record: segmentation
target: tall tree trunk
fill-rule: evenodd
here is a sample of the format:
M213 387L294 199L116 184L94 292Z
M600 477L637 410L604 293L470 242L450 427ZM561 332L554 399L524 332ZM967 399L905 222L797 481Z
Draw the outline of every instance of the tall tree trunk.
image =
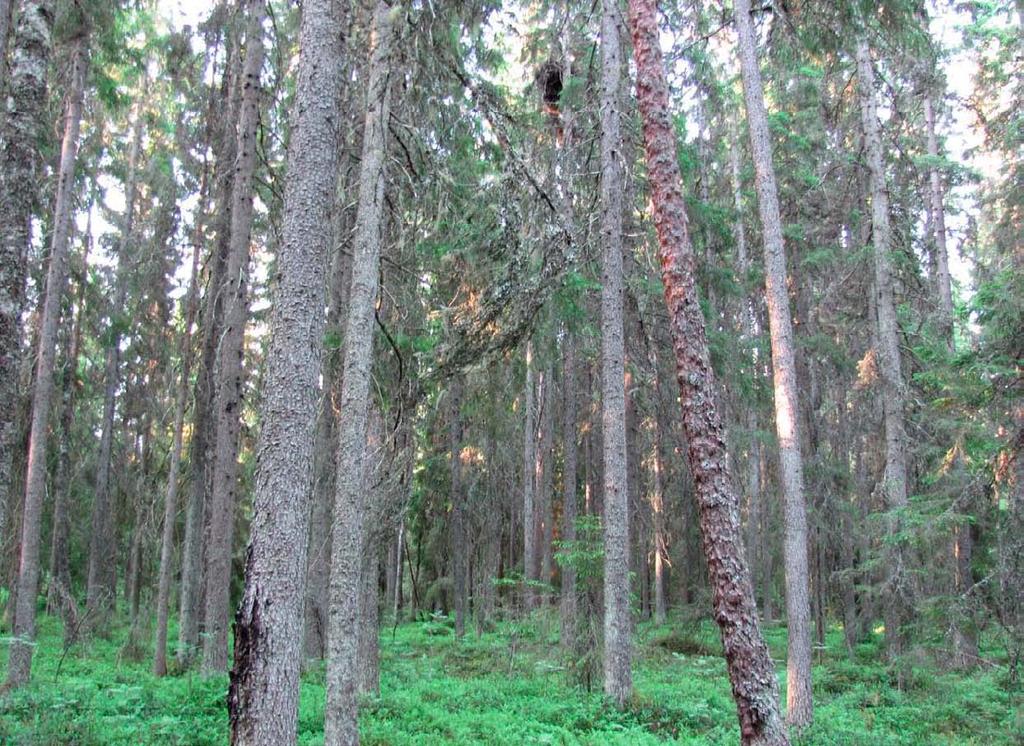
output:
M125 188L125 209L116 252L118 265L115 280L115 296L109 311L110 315L104 373L104 402L92 513L87 584L87 617L101 627L101 608L113 606L114 596L111 591L115 584L114 554L115 550L114 525L114 512L111 502L110 478L116 396L119 382L118 372L121 317L125 310L130 268L133 263L129 253L129 246L134 224L134 209L137 192L137 172L142 140L142 118L141 106L137 105L133 114L132 137Z
M217 347L222 330L224 299L223 288L230 242L231 200L236 143L235 128L239 99L235 93L241 72L233 33L226 33L225 63L219 96L211 95L208 127L210 140L216 135L216 158L213 174L216 206L212 222L215 239L209 263L210 267L201 320L201 336L195 386L189 462L191 485L185 510L185 523L181 554L181 585L179 597L179 636L177 654L179 666L185 668L193 661L198 651L203 575L204 532L210 482L210 451L213 431L214 381ZM217 99L224 110L218 125L214 124Z
M178 508L178 492L183 440L184 421L187 405L192 363L192 328L196 317L198 302L198 277L200 269L201 239L201 230L196 230L189 287L186 296L182 301L184 324L179 344L179 356L181 363L181 370L176 389L171 455L165 495L157 598L156 631L153 668L154 676L163 676L167 673L166 654L170 594L173 571L174 534Z
M545 588L552 583L553 555L553 509L554 455L553 450L555 419L554 367L549 363L545 372L543 391L544 401L542 406L540 448L538 455L538 469L539 475L537 492L540 510L538 515L540 572L538 578L545 584L544 599L549 598L549 592Z
M71 71L57 189L50 257L40 331L33 398L24 505L13 631L8 662L8 685L14 687L25 684L29 679L34 645L36 604L38 591L41 521L46 489L48 422L54 382L57 335L61 311L61 300L66 279L69 237L71 229L72 195L88 62L88 37L84 34L75 40L71 58ZM43 18L37 17L34 22L42 24ZM21 19L20 24L33 22Z
M216 429L210 509L209 537L206 557L204 626L202 672L207 675L222 672L227 668L229 611L235 511L239 479L238 458L243 379L244 339L248 312L247 280L253 211L253 185L256 162L256 141L260 102L260 78L264 58L263 23L266 16L265 0L248 0L245 56L241 79L242 89L237 128L236 156L232 186L230 240L224 286L224 323L217 355Z
M884 600L886 648L890 658L898 657L903 647L902 625L907 621L911 589L909 571L904 565L904 551L897 541L900 530L899 512L908 506L906 437L904 419L905 395L901 369L899 332L893 286L893 272L890 259L891 247L891 229L882 142L874 92L874 73L869 45L861 37L856 51L860 105L870 183L879 369L882 382L882 400L886 446L885 465L882 490L889 515L887 530L892 541L886 544Z
M562 424L563 463L562 483L563 491L561 537L563 543L571 547L576 539L577 499L577 449L578 427L578 402L575 334L567 326L562 343L563 357L562 361L563 393ZM577 588L575 567L570 562L561 566L561 645L570 651L575 646L577 611Z
M660 393L662 389L659 370L659 364L654 340L650 340L648 344L650 364L653 376L653 394L656 405L653 415L654 425L651 460L653 475L651 494L651 506L653 527L654 571L654 612L656 624L664 624L667 619L667 601L665 579L665 571L669 555L665 523L664 487L666 474L664 454L665 438L661 416L662 410Z
M390 113L390 69L394 10L383 0L376 5L369 72L352 269L340 408L346 414L339 424L335 509L332 533L332 557L330 587L330 612L326 685L325 740L331 744L358 744L357 711L357 642L359 583L364 532L363 517L365 506L362 477L367 428L374 319L383 229L387 124Z
M284 240L278 256L278 275L271 321L272 336L265 375L253 520L247 557L245 591L236 621L235 665L232 671L229 704L233 744L294 744L296 735L310 504L313 474L313 448L322 361L325 293L321 275L325 267L330 233L323 230L334 202L339 150L336 113L340 106L342 82L341 6L337 0L309 0L302 9L299 64L294 130L289 150L284 212Z
M717 409L714 376L710 363L704 321L695 286L695 261L688 229L664 64L660 47L655 0L629 0L629 10L637 72L637 93L643 128L654 221L658 236L660 263L670 321L690 467L693 474L698 501L703 542L713 594L714 613L721 632L726 661L738 712L742 744L788 744L778 704L778 691L774 668L760 628L739 525L738 500L728 469L724 427Z
M7 64L6 60L7 52L8 40L10 33L10 26L12 18L13 4L13 0L0 0L0 85L5 80L7 71Z
M466 497L462 474L461 452L462 448L462 418L461 411L464 385L458 373L451 381L449 388L449 448L452 509L451 507L450 546L453 590L455 613L455 636L460 639L464 636L468 602L467 569L469 548L465 523L466 519Z
M524 601L527 611L535 606L535 594L530 582L536 579L533 569L536 565L535 522L536 503L535 496L535 462L537 447L536 441L535 382L535 366L533 358L533 340L527 340L525 354L525 381L523 402L524 424L523 470L522 477L523 511L523 561Z
M944 191L941 174L934 162L940 158L932 94L929 90L924 96L923 105L926 128L926 140L927 152L933 162L929 165L929 202L931 210L933 235L933 254L935 270L934 280L938 296L938 313L941 333L951 351L954 343L953 332L954 314L947 244L944 201Z
M71 581L69 549L70 531L70 520L68 505L72 483L71 473L72 467L71 446L77 396L79 387L78 364L81 347L83 322L88 284L88 263L92 240L92 206L90 204L85 232L81 271L74 308L73 328L68 337L68 347L65 356L65 368L62 380L61 440L58 449L58 463L54 481L53 511L50 559L50 584L47 597L47 608L50 613L59 611L64 621L65 640L71 640L78 632L71 627L77 618L77 609L69 608L69 602L75 602L70 592Z
M620 95L622 65L618 25L619 5L615 0L603 0L601 31L602 70L601 75L601 184L600 188L602 267L601 314L602 425L604 476L604 693L622 707L632 693L631 656L631 612L629 602L629 493L627 481L626 426L623 313L624 292L622 251L623 173L622 141L620 131L621 106Z
M38 184L41 159L39 144L44 141L47 98L47 75L52 48L53 4L51 0L40 0L36 2L22 2L13 42L15 51L9 76L4 81L4 107L0 140L0 546L7 535L8 519L13 509L11 492L19 397L18 392L22 354L21 314L23 309L33 203L39 196L34 185ZM6 68L0 53L0 70Z
M765 280L772 358L776 431L779 447L780 480L783 494L785 587L788 650L787 657L787 722L800 729L812 721L811 648L806 511L793 329L788 296L786 258L768 123L749 0L736 0L734 6L750 141L755 167L755 178L764 247Z

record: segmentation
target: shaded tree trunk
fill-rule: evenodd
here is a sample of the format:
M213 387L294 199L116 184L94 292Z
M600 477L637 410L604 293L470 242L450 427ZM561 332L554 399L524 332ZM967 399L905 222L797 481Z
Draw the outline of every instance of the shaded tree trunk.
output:
M71 60L70 84L65 115L65 126L58 177L53 230L40 330L33 396L25 494L12 641L9 654L7 684L13 688L29 682L35 633L35 618L39 579L40 540L42 511L46 490L46 471L49 415L54 385L57 334L61 312L61 300L66 280L69 238L71 229L72 195L88 62L88 38L84 34L75 40ZM33 22L41 23L45 20L38 16ZM46 12L37 8L36 13Z
M264 58L263 27L266 11L265 0L249 0L246 6L247 20L245 58L241 78L242 89L237 128L236 155L232 187L230 238L224 286L224 316L217 357L216 429L209 516L208 546L206 556L204 626L202 672L207 675L224 671L228 664L228 630L235 513L239 477L238 458L243 379L244 339L248 311L247 280L253 211L253 186L256 161L256 141L260 102L260 76Z
M326 680L325 741L331 744L358 744L357 661L359 589L363 547L365 499L363 489L363 468L367 429L374 318L383 230L387 124L390 116L390 76L393 12L388 3L382 0L376 5L368 84L353 257L340 407L346 415L339 423L335 508L332 531L328 657Z
M620 129L621 107L620 94L622 66L618 26L619 6L615 0L603 0L601 31L601 177L600 190L602 267L601 317L602 423L604 478L604 692L621 708L632 694L631 655L631 613L629 601L629 494L627 478L625 376L625 351L623 325L623 304L624 296L622 252L623 158Z
M695 260L689 234L676 150L675 131L669 105L665 68L660 47L655 0L629 0L629 12L637 71L637 93L642 122L654 220L657 232L662 275L670 321L690 467L695 480L703 542L712 589L715 618L720 627L725 655L739 720L742 744L784 744L788 742L778 705L778 691L773 665L759 625L739 524L738 500L728 469L724 427L717 409L714 376L710 363L706 334L695 283Z
M33 203L38 197L35 185L39 183L41 156L39 150L46 129L47 75L52 48L53 2L46 0L22 3L13 41L15 53L9 75L4 78L4 106L0 144L0 545L5 540L12 503L13 452L17 436L18 388L22 355L21 313L23 309ZM4 25L0 51L0 71L7 69L3 54L8 33ZM9 5L0 24L9 22L11 10Z
M536 580L535 569L536 565L535 500L535 463L537 447L536 443L535 408L535 369L533 357L533 342L529 339L526 344L525 359L526 368L523 403L524 421L524 437L522 487L523 501L523 561L524 603L527 611L535 606L535 593L530 582Z
M749 0L735 0L735 13L744 92L764 248L765 278L772 360L776 433L778 439L780 478L783 496L784 528L785 602L787 622L787 722L800 729L812 721L811 654L807 526L793 328L788 298L786 258L768 123Z
M886 579L883 591L887 651L891 659L902 653L903 641L902 626L908 619L909 599L911 591L909 571L904 565L904 550L895 539L901 530L898 513L908 506L906 438L904 415L905 396L901 370L899 330L894 299L889 204L882 144L874 90L874 73L870 49L863 38L858 41L856 53L860 106L870 184L878 353L878 362L881 379L886 451L882 490L889 515L887 531L894 541L887 543L885 562Z
M463 483L461 455L462 447L462 417L461 412L463 393L463 383L460 376L456 375L451 381L449 389L449 448L452 509L451 507L450 545L455 618L455 636L460 639L464 636L468 606L467 565L469 548L465 523L466 519L465 488Z
M141 106L137 105L133 115L132 137L125 188L125 208L116 255L118 264L115 280L115 295L109 311L109 322L104 374L104 401L92 513L87 584L87 613L92 622L103 628L100 611L113 606L116 586L115 567L114 509L112 505L110 479L116 397L119 382L120 336L121 320L125 310L130 267L129 246L134 224L134 210L137 192L137 170L142 141L142 117Z
M575 334L566 327L562 343L563 393L562 424L563 463L562 485L563 489L561 540L570 547L576 539L577 499L577 449L578 427L578 402ZM570 562L561 566L561 643L564 648L571 650L575 644L578 606L575 566Z

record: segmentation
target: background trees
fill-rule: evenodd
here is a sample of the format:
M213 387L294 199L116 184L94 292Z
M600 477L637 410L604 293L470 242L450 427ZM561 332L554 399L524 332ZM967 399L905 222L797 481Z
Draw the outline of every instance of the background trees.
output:
M1004 666L1013 680L1023 641L1021 348L1021 11L1017 3L715 5L631 3L632 66L623 6L480 1L452 4L224 2L173 25L162 3L18 2L0 31L5 110L0 128L0 567L7 596L11 684L27 681L40 592L59 615L72 656L116 638L124 660L145 659L159 676L189 670L201 648L203 676L223 674L234 643L233 720L237 740L281 742L294 734L300 660L313 669L326 654L326 732L331 742L355 741L359 693L380 689L377 632L384 624L453 618L459 640L501 629L515 660L521 627L559 622L562 667L585 688L603 671L604 690L627 713L646 695L630 675L657 631L718 621L746 740L782 741L773 666L763 639L787 619L789 722L810 722L810 666L823 664L835 623L852 660L884 632L894 682L908 683L919 660Z

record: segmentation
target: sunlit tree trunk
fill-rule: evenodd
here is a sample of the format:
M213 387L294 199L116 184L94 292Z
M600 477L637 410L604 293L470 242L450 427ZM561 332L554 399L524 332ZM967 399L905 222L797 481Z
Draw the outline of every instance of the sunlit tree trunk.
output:
M637 94L642 121L651 198L677 372L689 461L696 487L704 551L708 564L715 618L720 627L727 667L739 718L742 744L784 744L788 742L778 705L778 690L773 664L760 628L740 531L738 500L728 468L724 427L717 409L714 376L710 363L704 321L695 286L695 260L689 234L677 156L675 130L668 97L666 73L659 43L657 10L655 0L629 0L629 10L637 72Z
M886 580L883 592L885 611L886 646L890 658L899 655L903 644L902 626L907 620L911 591L909 568L904 566L904 552L897 539L901 522L898 515L908 504L906 437L904 418L905 395L901 369L899 331L893 287L893 273L890 256L892 248L888 193L880 128L875 100L873 63L867 42L862 37L857 44L858 90L870 187L879 371L881 376L886 452L882 491L889 512L888 533L892 541L887 544L885 563Z
M238 457L243 378L244 338L248 310L247 283L253 210L253 186L256 161L256 141L260 102L260 77L264 59L263 24L266 14L265 0L249 0L246 6L247 20L245 59L241 79L241 97L237 128L236 155L232 187L230 239L224 286L224 317L217 358L216 428L209 517L209 540L206 556L204 626L202 672L207 675L224 671L228 664L228 634L234 519L238 488Z
M45 499L48 428L49 415L54 386L57 335L61 312L61 301L67 273L68 247L71 228L73 189L88 59L88 37L84 34L73 42L69 87L65 115L65 125L58 176L53 229L40 330L33 396L25 495L13 630L8 661L8 685L14 687L25 684L29 680L34 646L36 605L39 581L40 537L43 504Z
M792 726L803 727L812 721L811 654L807 526L793 329L788 296L786 258L767 115L752 21L750 0L735 0L734 7L750 141L753 157L764 248L765 279L771 347L776 429L784 512L784 533L785 593L788 649L787 662L787 720Z
M622 707L632 694L631 653L631 613L629 599L629 492L627 483L626 424L623 313L624 290L622 253L623 157L620 129L621 107L620 94L622 66L618 22L620 11L617 0L603 0L601 31L601 184L600 189L602 272L601 310L602 426L604 477L604 693Z
M0 543L7 537L9 517L12 511L12 476L18 406L18 386L22 355L21 313L23 309L33 203L38 198L37 187L41 162L40 146L46 129L47 77L52 48L53 2L42 0L35 2L22 2L13 40L12 64L8 75L1 75L4 97L0 135ZM0 72L6 73L6 64L2 53L9 33L4 25L0 51ZM9 4L1 24L9 23L11 9Z
M368 73L366 107L348 316L344 338L345 348L340 409L346 414L339 424L335 509L332 530L332 551L325 722L325 743L346 745L358 743L357 660L359 589L363 549L365 500L362 480L367 428L375 303L377 299L380 255L383 232L387 127L390 114L390 76L394 10L383 0L376 6L371 56Z

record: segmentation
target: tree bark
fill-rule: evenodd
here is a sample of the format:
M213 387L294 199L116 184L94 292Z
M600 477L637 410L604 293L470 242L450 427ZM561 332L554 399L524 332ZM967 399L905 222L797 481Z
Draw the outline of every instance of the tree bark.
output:
M622 65L618 26L619 6L615 0L603 0L601 31L601 183L600 187L602 268L601 315L601 358L604 522L604 693L622 708L632 693L631 656L631 612L629 602L629 495L627 479L625 376L624 362L623 301L624 295L622 254L623 158L620 128L621 108L620 94Z
M729 675L737 708L743 744L788 744L778 704L778 689L774 668L759 625L739 524L738 499L729 473L724 428L717 406L713 371L710 365L706 333L695 284L695 259L689 234L676 150L675 130L670 112L665 68L659 44L656 3L652 0L629 0L629 12L637 71L637 93L643 128L654 221L659 241L659 255L672 335L689 461L697 492L704 549L712 588L715 619L720 627Z
M48 0L23 2L14 35L12 64L4 88L4 106L0 144L0 544L7 535L8 519L12 511L13 452L17 436L18 388L22 355L21 315L23 310L33 204L37 199L41 156L38 145L44 140L47 98L47 74L52 49L53 3ZM0 53L0 71L6 66Z
M198 300L198 277L200 269L201 231L196 230L189 287L186 296L182 301L184 324L179 344L179 355L181 370L176 389L171 455L165 497L157 596L156 629L153 669L154 676L164 676L167 672L166 652L170 594L173 570L174 533L178 509L178 492L183 440L184 420L187 406L192 364L192 329L197 312Z
M891 260L891 230L883 151L874 90L874 73L869 45L862 37L857 43L858 90L870 184L879 370L882 382L882 400L886 446L885 465L882 490L889 515L886 529L893 540L887 544L884 566L887 575L884 590L886 652L893 659L901 653L903 645L902 625L908 620L910 577L904 565L904 550L894 538L900 533L900 513L908 504L906 438L904 419L905 394L901 370L899 330L895 306Z
M7 63L6 58L7 52L8 40L10 33L10 26L12 18L13 4L12 0L0 0L0 83L1 85L6 77L7 69Z
M303 5L300 33L300 53L293 133L289 148L284 214L284 239L279 255L262 405L253 521L246 563L246 586L235 626L236 646L228 700L233 744L294 744L296 739L310 500L313 484L314 432L320 392L318 381L322 365L325 293L322 277L332 232L325 230L333 206L340 146L337 132L342 83L341 7L337 0L310 0Z
M525 354L525 381L523 401L524 423L524 435L522 488L523 500L523 563L524 603L527 611L535 606L535 593L530 583L536 579L534 570L536 566L535 521L535 462L537 447L536 443L535 406L535 372L532 340L527 340Z
M345 414L339 425L335 510L332 528L332 553L325 722L325 741L330 744L357 744L357 642L360 570L364 531L363 516L365 505L362 477L367 428L374 319L383 228L387 124L390 116L390 75L393 17L395 13L387 2L380 0L376 7L369 73L353 259L340 407Z
M109 322L104 374L104 402L91 523L87 586L87 617L102 628L100 609L113 607L115 581L114 558L115 549L114 528L114 511L111 504L110 478L116 396L119 380L118 374L121 315L125 312L130 262L128 251L134 224L134 210L137 192L137 172L142 140L142 119L141 106L137 105L133 114L132 136L125 187L125 208L116 253L118 265L115 280L115 295L109 311Z
M926 142L927 152L933 161L929 166L929 201L931 209L933 236L933 255L935 266L935 283L938 296L938 313L940 325L940 331L950 350L954 349L953 326L954 314L947 244L944 201L944 191L941 174L934 163L940 156L936 127L932 93L928 91L924 96L923 105L926 128Z
M563 392L562 427L563 461L562 484L563 489L561 539L564 544L571 547L576 540L577 498L577 449L578 427L578 403L575 334L566 327L562 343L563 358L562 362ZM570 651L575 646L577 611L577 587L575 566L571 562L561 565L561 645Z
M462 447L462 420L461 411L463 395L463 382L457 374L452 380L449 387L449 446L451 490L451 508L450 545L455 618L455 636L459 639L464 638L468 603L467 569L469 548L465 523L466 519L465 488L463 483L461 455Z
M62 380L61 440L58 449L58 463L54 483L53 509L50 560L50 585L47 596L47 608L50 613L59 611L64 621L65 641L72 640L76 634L72 620L77 621L77 608L69 608L69 602L77 604L70 592L71 580L69 549L70 521L68 502L72 485L71 447L77 396L81 383L78 376L78 364L82 340L83 317L88 285L88 263L92 240L92 205L90 205L85 232L81 271L74 311L73 328L68 336L68 346L65 356L65 368Z
M33 397L20 554L12 640L9 655L7 684L13 688L29 681L34 644L36 603L38 590L41 521L46 489L48 422L54 382L57 335L61 312L61 300L66 278L74 180L88 60L88 37L84 34L75 40L71 58L71 71L58 179L50 257L40 331ZM19 20L19 35L23 23L48 23L45 9L35 8L38 18Z
M553 555L553 507L554 455L553 450L555 419L554 366L549 364L544 374L543 397L540 426L541 430L539 452L537 457L538 469L537 493L539 500L538 530L540 569L539 578L544 585L544 596L546 604L550 594L547 588L552 583Z
M224 301L223 288L230 242L231 198L236 141L235 128L239 99L235 93L240 72L233 35L228 33L225 48L225 64L219 97L223 112L219 126L213 124L216 97L211 95L209 130L217 136L214 175L216 206L212 222L215 239L211 252L209 273L201 321L201 336L195 387L189 465L191 476L191 486L185 511L185 527L181 553L181 584L179 600L179 636L177 654L179 666L186 669L198 653L203 575L204 532L210 482L210 453L214 399L214 375L217 347L221 335Z
M749 0L736 0L734 6L750 142L755 166L755 178L764 247L765 281L772 359L776 431L779 447L779 462L784 512L784 531L785 595L787 622L787 722L798 729L807 726L813 719L811 671L811 655L807 525L793 328L788 298L786 257L768 123Z
M232 188L230 238L224 287L224 319L217 357L218 377L216 403L216 422L212 488L210 496L209 533L206 562L204 626L202 673L206 675L223 672L228 666L228 632L235 512L239 479L238 458L243 380L244 338L248 310L247 280L253 211L253 185L256 162L256 142L260 103L260 77L264 59L263 24L266 14L265 0L248 0L245 56L241 78L242 89L237 128L236 155Z

